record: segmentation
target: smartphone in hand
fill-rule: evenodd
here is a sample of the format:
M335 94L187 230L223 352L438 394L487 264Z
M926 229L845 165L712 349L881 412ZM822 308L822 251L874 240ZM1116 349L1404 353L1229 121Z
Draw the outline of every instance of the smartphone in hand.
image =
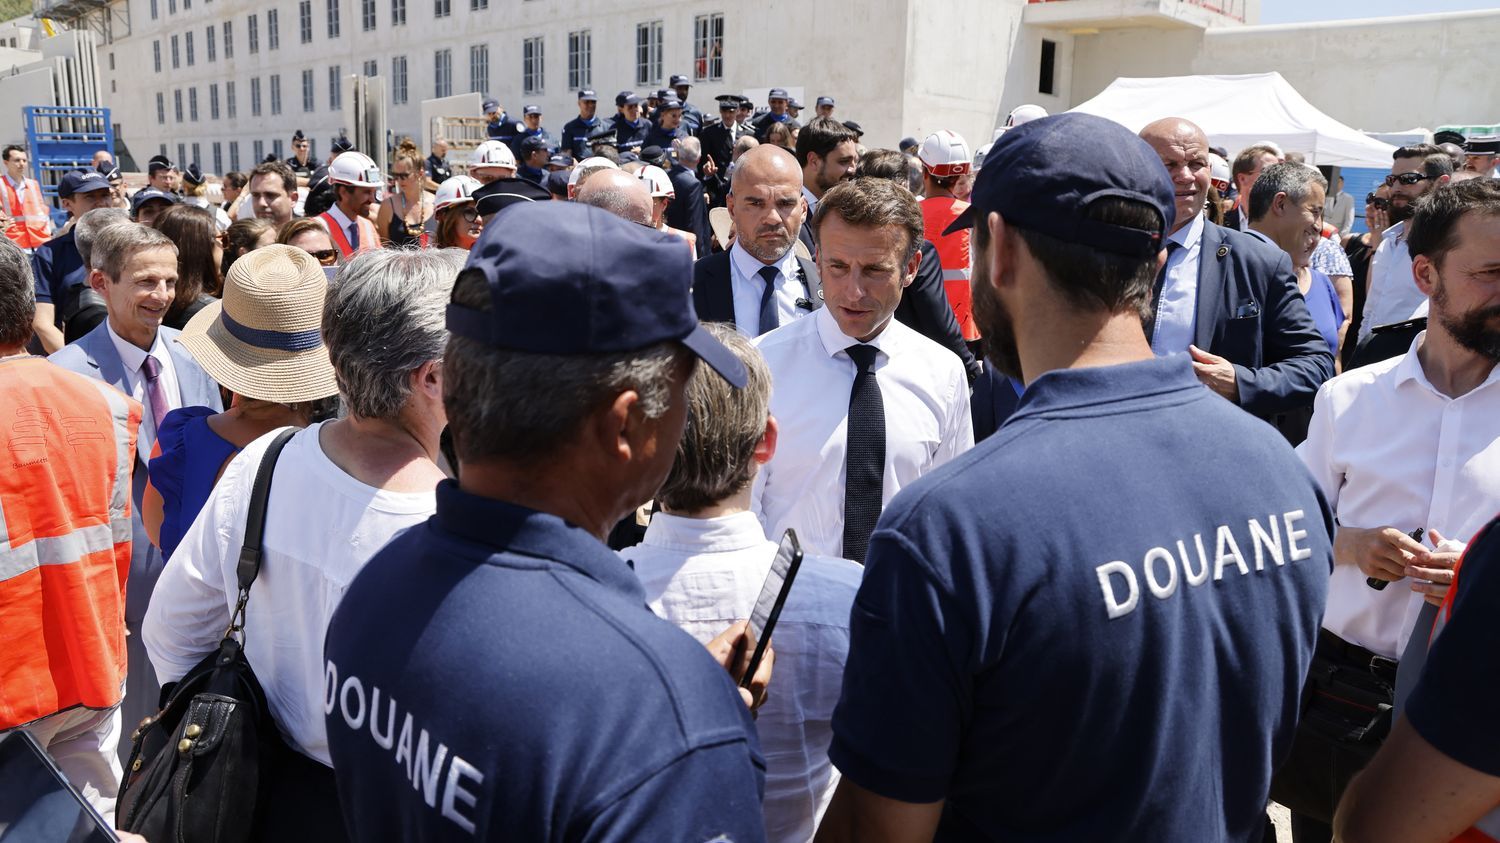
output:
M803 552L794 530L788 529L782 537L778 550L755 604L749 622L748 634L755 647L748 666L741 681L741 687L748 688L758 669L803 558Z

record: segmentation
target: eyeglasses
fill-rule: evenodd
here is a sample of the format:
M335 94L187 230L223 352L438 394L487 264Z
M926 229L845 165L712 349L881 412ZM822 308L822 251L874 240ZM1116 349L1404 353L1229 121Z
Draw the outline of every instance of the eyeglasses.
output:
M472 205L467 205L460 212L464 220L471 223L480 220L480 215L476 207Z
M1398 184L1409 186L1434 178L1422 173L1412 172L1395 175L1387 175L1384 180L1384 185L1391 186Z
M325 250L309 251L309 254L317 260L322 266L332 266L336 264L340 253L335 249L330 248Z
M1388 209L1390 203L1388 199L1380 197L1373 193L1369 193L1365 198L1365 204L1383 210Z

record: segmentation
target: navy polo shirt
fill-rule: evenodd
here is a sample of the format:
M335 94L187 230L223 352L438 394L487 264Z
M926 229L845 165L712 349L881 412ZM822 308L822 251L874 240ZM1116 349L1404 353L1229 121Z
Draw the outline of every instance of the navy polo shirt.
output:
M1496 519L1471 541L1462 560L1455 588L1451 617L1438 635L1405 713L1414 729L1442 754L1486 775L1500 776L1500 683L1500 624L1495 623L1500 614L1500 518Z
M600 119L597 115L593 118L586 120L580 117L566 123L562 131L560 148L568 152L579 162L589 157L589 146L586 138L599 126Z
M355 578L332 620L326 640L325 701L329 746L351 839L588 841L756 841L764 838L761 808L765 772L750 716L728 675L696 640L649 612L639 580L618 557L591 535L554 516L465 493L449 480L437 489L437 512L429 521L397 535Z
M851 617L851 644L829 757L848 779L877 794L915 804L947 799L937 840L1260 840L1272 770L1290 746L1330 576L1332 515L1314 480L1276 430L1198 384L1186 354L1117 366L1051 372L1030 383L1015 412L993 437L897 494L880 519Z
M616 148L620 150L631 150L638 149L643 145L645 137L651 127L651 123L644 118L639 118L633 122L626 119L622 113L617 113L611 122L616 134Z
M73 286L87 285L87 276L75 240L74 229L70 228L67 232L38 246L32 255L35 296L37 303L52 303L58 308L57 313L60 322L62 304L66 303L66 292Z

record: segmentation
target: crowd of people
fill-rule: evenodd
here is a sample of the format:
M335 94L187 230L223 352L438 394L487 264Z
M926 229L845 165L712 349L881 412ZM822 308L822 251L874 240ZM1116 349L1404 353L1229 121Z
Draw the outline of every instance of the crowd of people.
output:
M997 839L1275 841L1268 801L1290 808L1295 842L1500 840L1500 722L1493 705L1500 590L1500 140L1399 147L1384 185L1365 198L1366 234L1349 233L1354 201L1297 153L1266 142L1230 154L1190 120L1166 115L1135 134L1105 119L1023 106L978 150L950 130L876 149L821 96L805 124L787 91L772 88L767 110L728 94L708 121L677 78L650 98L622 91L607 122L590 90L556 140L529 104L518 122L488 100L489 137L460 168L403 140L385 170L341 139L320 163L299 131L290 158L225 176L216 202L199 167L153 158L146 186L127 195L107 153L58 185L67 225L54 233L22 148L6 148L0 271L0 395L11 467L0 478L0 732L24 728L110 823L139 831L144 734L174 692L228 636L241 642L289 756L260 784L253 839L893 841ZM765 658L752 666L757 600L786 540L801 554ZM203 727L184 723L168 751L189 752ZM268 504L250 504L269 470Z

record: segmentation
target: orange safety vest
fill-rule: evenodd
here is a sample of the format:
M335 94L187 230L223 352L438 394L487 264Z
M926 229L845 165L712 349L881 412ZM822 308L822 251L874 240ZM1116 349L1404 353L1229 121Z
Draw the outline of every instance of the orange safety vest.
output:
M131 484L142 405L105 383L70 372L37 357L0 360L0 452L9 462L0 474L0 732L76 706L103 710L120 703L126 670L125 591L132 550Z
M353 223L358 227L360 244L357 250L350 244L347 233L337 219L328 211L319 216L336 247L345 259L352 257L356 252L368 251L380 248L379 234L373 223L361 214Z
M0 200L11 221L5 228L5 235L23 249L33 249L49 240L52 228L49 210L42 197L41 189L35 180L25 178L22 182L22 191L20 196L7 178L0 177Z
M942 234L956 218L969 208L969 203L950 197L928 197L920 202L924 221L924 235L936 248L943 272L944 287L964 339L970 341L980 339L980 334L972 313L972 293L970 283L970 231L966 229L947 235Z

